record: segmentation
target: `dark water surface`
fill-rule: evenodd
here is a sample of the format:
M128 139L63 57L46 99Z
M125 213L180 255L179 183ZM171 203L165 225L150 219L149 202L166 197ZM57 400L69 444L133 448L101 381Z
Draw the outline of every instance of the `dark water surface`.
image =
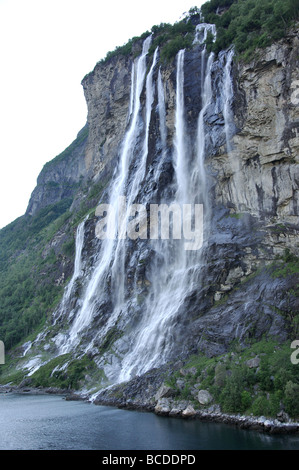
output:
M188 420L159 417L152 413L145 413L123 410L111 407L104 407L77 401L65 401L62 396L40 395L0 394L0 449L5 450L108 450L220 450L299 449L299 436L273 436L251 431L240 430L232 426L212 423L204 423L197 420Z

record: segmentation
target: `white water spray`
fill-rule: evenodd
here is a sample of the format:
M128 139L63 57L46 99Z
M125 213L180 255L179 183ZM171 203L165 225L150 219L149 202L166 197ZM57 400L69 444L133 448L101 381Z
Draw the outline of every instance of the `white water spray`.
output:
M231 128L233 121L233 115L231 106L233 97L233 86L231 70L234 54L234 50L232 49L226 53L226 62L224 70L223 87L223 98L224 106L223 113L224 117L225 125L226 145L228 154L232 150L231 143Z
M80 334L91 322L96 306L96 302L98 291L104 287L112 263L112 277L117 271L120 259L114 254L120 250L120 245L123 245L123 240L120 236L116 242L112 237L103 240L97 263L94 271L88 283L83 300L82 306L76 316L69 332L68 337L60 349L61 354L68 352L76 346L80 340ZM119 197L125 195L125 187L129 173L129 166L133 156L133 152L140 127L139 124L139 114L141 107L140 97L143 89L146 72L146 59L151 42L151 35L144 42L141 56L137 60L135 77L131 77L135 87L131 88L134 99L130 101L130 112L133 105L130 125L124 139L120 159L120 166L118 174L113 184L109 203L117 212ZM122 297L124 289L124 275L118 276L114 282L121 277L121 283L117 286L118 292L118 296ZM111 233L115 224L114 216L111 211L111 215L107 223L107 230ZM106 331L110 324L117 319L118 311L114 311L106 327ZM118 227L121 234L125 227ZM123 261L123 254L120 260Z

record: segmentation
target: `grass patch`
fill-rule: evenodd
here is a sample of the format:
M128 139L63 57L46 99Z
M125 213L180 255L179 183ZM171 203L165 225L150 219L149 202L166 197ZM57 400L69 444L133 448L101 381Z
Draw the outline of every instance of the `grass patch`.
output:
M56 387L62 389L71 389L76 390L80 388L80 382L85 380L87 374L93 374L96 372L97 368L94 362L86 355L79 359L72 359L69 353L61 356L59 356L53 359L43 366L38 369L31 377L33 386L36 387L40 386L43 387Z

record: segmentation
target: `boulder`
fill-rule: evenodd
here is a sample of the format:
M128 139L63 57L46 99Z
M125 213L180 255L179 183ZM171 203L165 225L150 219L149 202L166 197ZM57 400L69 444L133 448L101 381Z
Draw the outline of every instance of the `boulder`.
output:
M190 418L195 416L196 415L196 411L194 409L192 405L188 405L186 409L182 411L182 417L186 418Z
M167 416L170 412L171 409L170 406L169 400L166 398L160 398L154 409L155 413L162 416Z
M260 359L257 355L256 357L251 359L246 362L247 366L250 368L255 368L259 367L260 363Z
M200 404L202 405L206 405L210 403L213 399L212 395L206 390L200 390L197 397Z
M156 394L155 395L155 400L157 401L163 398L174 396L175 392L172 388L163 384L158 390Z
M277 415L277 420L281 423L285 423L289 422L289 418L290 419L288 414L282 410L283 411L280 411Z

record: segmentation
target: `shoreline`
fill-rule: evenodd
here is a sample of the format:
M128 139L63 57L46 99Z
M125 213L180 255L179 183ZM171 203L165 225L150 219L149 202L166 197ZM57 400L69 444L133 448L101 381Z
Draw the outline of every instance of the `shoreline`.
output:
M274 435L299 434L299 422L290 420L287 422L281 422L277 418L261 416L251 416L240 414L232 414L221 412L219 405L212 405L211 407L199 410L193 408L193 406L189 401L182 402L171 408L171 403L160 400L156 404L136 402L132 400L125 400L109 398L101 398L101 394L95 399L91 401L90 396L79 391L60 389L52 387L45 388L23 387L8 385L0 385L0 395L9 393L40 395L54 395L61 396L67 401L82 401L93 404L96 406L108 406L128 410L153 413L161 417L191 420L199 420L203 422L208 422L238 426L239 429L256 431Z
M126 403L119 403L118 400L103 400L99 398L94 401L94 405L107 406L113 406L122 409L144 412L150 412L162 417L189 420L199 420L203 422L210 422L237 426L240 429L256 431L274 435L299 434L299 423L291 420L287 422L281 422L276 418L270 418L263 416L258 417L239 414L234 414L224 413L217 409L218 405L214 405L208 409L199 410L194 408L190 402L185 402L183 406L171 409L163 406L141 403L137 403L130 400Z

